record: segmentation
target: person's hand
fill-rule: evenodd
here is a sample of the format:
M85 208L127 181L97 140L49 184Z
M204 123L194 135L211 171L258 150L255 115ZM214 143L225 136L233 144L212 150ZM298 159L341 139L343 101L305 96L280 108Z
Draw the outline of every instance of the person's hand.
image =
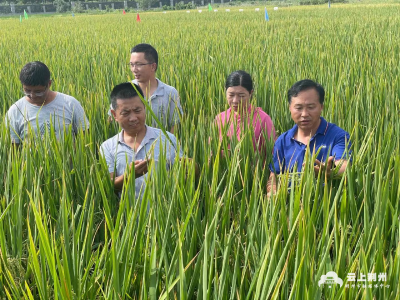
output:
M135 172L135 176L136 178L142 176L148 172L148 166L149 160L136 160L130 164L130 168L134 167Z
M316 177L318 177L319 172L325 172L325 175L328 179L333 173L333 168L335 167L334 162L334 156L329 156L326 164L322 162L317 159L315 160L314 171Z

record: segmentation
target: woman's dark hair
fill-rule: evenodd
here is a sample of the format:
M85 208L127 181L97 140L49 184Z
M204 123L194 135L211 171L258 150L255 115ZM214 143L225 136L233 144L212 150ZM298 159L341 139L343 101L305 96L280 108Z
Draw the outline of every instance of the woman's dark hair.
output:
M46 86L49 84L50 78L50 72L47 66L43 63L39 61L33 61L35 62L30 62L25 65L22 69L20 73L19 78L22 84L28 86Z
M293 97L297 97L300 92L311 89L315 89L318 93L319 95L319 99L320 105L324 103L325 92L323 87L318 83L312 80L308 79L305 79L298 81L292 85L287 94L287 98L290 105L292 98Z
M126 82L126 83L119 84L114 87L112 91L110 96L112 108L115 110L117 109L117 101L118 99L123 100L132 98L140 95L143 99L144 98L142 90L139 85L130 82Z
M253 82L251 76L247 72L240 70L231 73L227 78L225 85L225 89L228 89L229 87L240 86L244 87L249 93L251 93L253 89Z

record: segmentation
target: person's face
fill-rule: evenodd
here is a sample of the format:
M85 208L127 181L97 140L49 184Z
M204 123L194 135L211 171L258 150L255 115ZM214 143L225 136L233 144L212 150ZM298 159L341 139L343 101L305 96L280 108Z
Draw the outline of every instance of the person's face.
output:
M144 130L145 130L145 124L146 114L144 105L138 95L129 99L117 99L117 106L116 110L110 110L116 120L119 124L127 133L132 134L137 134Z
M307 90L301 91L296 97L292 97L289 107L293 121L297 124L300 129L304 131L317 130L320 123L320 119L321 113L323 109L323 105L319 101L319 95L316 89L312 88Z
M246 110L250 103L250 99L252 94L252 91L250 92L245 88L241 86L235 86L233 87L229 87L226 91L226 95L228 103L231 109L236 113Z
M46 99L49 92L49 88L51 84L51 81L49 81L48 85L44 86L41 85L37 86L22 85L24 95L27 97L29 102L36 103L41 103L45 102Z
M130 66L131 70L134 75L136 80L141 83L148 83L148 81L152 79L155 75L156 67L156 63L152 63L146 60L145 58L145 54L141 52L132 52L131 55L130 62Z

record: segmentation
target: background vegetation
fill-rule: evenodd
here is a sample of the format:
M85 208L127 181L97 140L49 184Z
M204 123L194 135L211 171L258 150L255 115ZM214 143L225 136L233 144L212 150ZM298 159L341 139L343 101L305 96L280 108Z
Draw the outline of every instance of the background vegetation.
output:
M4 122L0 124L0 299L149 299L399 299L400 256L399 237L400 160L399 73L400 6L394 5L347 6L334 8L318 7L268 8L271 21L264 21L264 12L172 13L147 13L141 15L142 23L136 23L136 14L42 18L34 17L21 23L16 19L0 19L0 113L4 116L9 107L22 96L18 73L27 61L41 60L52 70L53 89L72 95L82 102L90 121L91 131L73 141L70 135L57 142L50 131L45 138L31 141L13 152ZM217 113L227 108L223 86L226 76L235 69L244 69L252 74L256 84L254 102L270 115L279 135L293 126L284 94L294 82L303 78L316 79L326 88L327 96L323 116L350 132L353 143L353 163L341 180L330 181L312 176L312 154L300 178L288 191L288 174L281 178L279 193L270 200L265 197L265 183L270 173L260 157L252 151L250 132L240 143L231 141L231 155L220 156L220 150L227 152L228 139L219 144L217 132L212 122ZM98 145L117 132L117 128L107 123L108 96L113 85L133 78L128 67L130 47L141 42L152 43L160 53L158 78L178 88L185 113L177 137L186 155L195 159L202 171L199 180L194 179L193 165L186 166L177 162L169 173L163 168L153 171L142 202L133 201L133 177L128 181L120 201L115 197L105 164L98 156ZM388 273L384 287L346 287L348 273L356 273L358 278L369 273ZM318 279L329 271L335 271L344 281L344 286L318 287ZM273 151L271 141L266 153Z

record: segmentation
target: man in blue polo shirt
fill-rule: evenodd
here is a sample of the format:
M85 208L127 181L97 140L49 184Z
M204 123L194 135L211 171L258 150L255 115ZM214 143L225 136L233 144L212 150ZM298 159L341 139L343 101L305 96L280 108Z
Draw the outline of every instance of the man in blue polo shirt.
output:
M307 145L312 153L318 153L315 161L314 170L316 176L323 170L329 178L333 167L338 167L337 174L340 175L345 171L347 164L347 159L351 153L349 149L351 145L349 139L349 134L339 127L332 123L328 123L321 115L323 107L325 92L321 85L311 80L306 79L297 82L289 89L288 94L289 109L291 113L292 118L295 123L294 127L280 136L275 143L273 155L273 162L270 166L271 174L267 186L267 195L276 192L276 175L286 172L301 172L303 166ZM293 169L297 164L297 170Z

